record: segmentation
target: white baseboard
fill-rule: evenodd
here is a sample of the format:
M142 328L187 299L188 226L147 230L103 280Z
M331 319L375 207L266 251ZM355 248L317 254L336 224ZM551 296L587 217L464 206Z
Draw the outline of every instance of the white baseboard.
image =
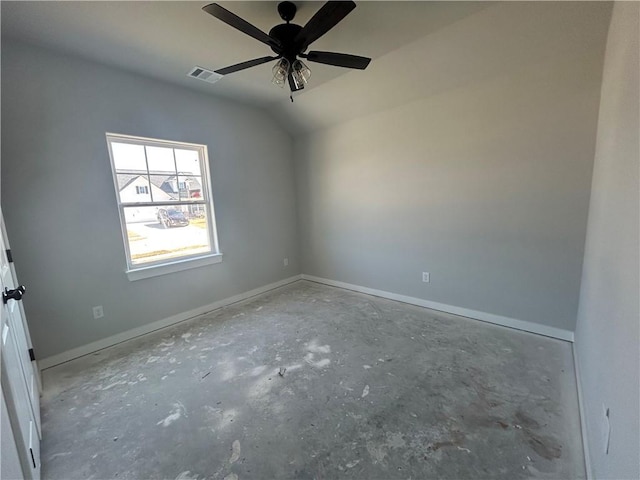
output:
M532 333L566 341L573 342L575 334L571 331L502 316L455 306L439 303L417 298L384 291L304 274L303 273L302 279L380 297L389 299L461 316Z
M497 315L444 304L370 288L322 278L310 275L303 274L294 276L194 309L123 332L37 361L41 371L79 357L110 347L123 342L190 319L302 279L397 301L470 318L490 323L571 342L574 338L573 332L548 326Z
M588 438L587 434L586 413L584 403L579 365L575 342L572 346L573 357L577 391L579 411L582 438L586 477L587 480L591 480L593 477L593 473L591 467Z
M43 370L71 360L115 345L123 342L176 324L210 312L229 305L302 279L302 275L296 275L234 296L163 319L87 344L46 358L38 361L39 369Z

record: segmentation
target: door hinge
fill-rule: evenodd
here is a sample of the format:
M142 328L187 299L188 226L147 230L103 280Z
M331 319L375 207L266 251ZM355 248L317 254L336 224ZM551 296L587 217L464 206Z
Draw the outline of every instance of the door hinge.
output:
M33 347L32 349L31 347L28 351L30 359L30 361L35 361L35 355Z
M13 261L12 254L10 249L6 249L6 255L9 263L13 263Z

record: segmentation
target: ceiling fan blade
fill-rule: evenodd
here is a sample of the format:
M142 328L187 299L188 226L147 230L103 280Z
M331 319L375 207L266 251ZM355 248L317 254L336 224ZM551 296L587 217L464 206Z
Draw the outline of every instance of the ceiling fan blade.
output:
M273 47L280 48L281 46L279 42L261 30L226 9L215 3L203 6L203 10L232 27L256 39L261 42Z
M371 60L370 58L360 56L331 52L315 51L311 51L306 55L306 59L313 62L348 68L364 70L369 64Z
M280 57L274 56L266 56L264 57L258 58L216 70L215 69L215 73L222 75L226 75L266 63Z
M301 51L303 51L313 42L322 36L330 30L336 25L357 6L352 0L348 1L329 1L322 6L307 23L295 38L295 42L302 46Z
M293 78L293 77L292 73L288 73L288 80L291 92L295 92L304 89L304 85L297 86Z

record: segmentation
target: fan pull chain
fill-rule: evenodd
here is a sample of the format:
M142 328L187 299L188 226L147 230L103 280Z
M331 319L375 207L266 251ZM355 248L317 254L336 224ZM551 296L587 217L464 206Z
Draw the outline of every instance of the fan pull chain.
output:
M292 103L294 102L292 94L290 94L290 99Z

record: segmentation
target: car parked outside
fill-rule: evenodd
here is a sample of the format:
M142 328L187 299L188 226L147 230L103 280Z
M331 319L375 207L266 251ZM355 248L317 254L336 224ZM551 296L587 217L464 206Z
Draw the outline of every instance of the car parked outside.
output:
M158 210L157 218L160 224L165 228L185 226L189 225L189 221L182 211L175 209L166 209L162 208Z

